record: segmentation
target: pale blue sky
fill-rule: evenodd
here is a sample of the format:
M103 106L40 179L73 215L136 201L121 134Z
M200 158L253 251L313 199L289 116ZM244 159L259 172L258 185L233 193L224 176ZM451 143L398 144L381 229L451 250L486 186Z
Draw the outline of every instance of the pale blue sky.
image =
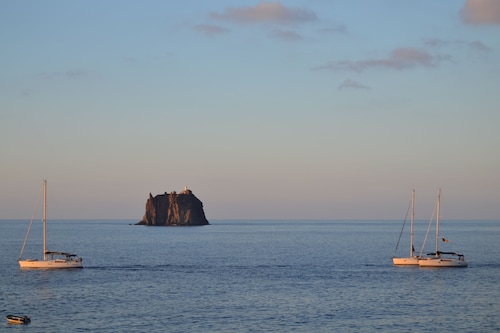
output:
M444 219L500 219L500 0L376 0L228 1L0 1L0 218L30 218L44 178L48 180L50 218L108 218L141 219L147 196L189 188L203 201L207 219L403 219L412 188L416 190L418 218L429 219L438 188L442 188L442 213Z

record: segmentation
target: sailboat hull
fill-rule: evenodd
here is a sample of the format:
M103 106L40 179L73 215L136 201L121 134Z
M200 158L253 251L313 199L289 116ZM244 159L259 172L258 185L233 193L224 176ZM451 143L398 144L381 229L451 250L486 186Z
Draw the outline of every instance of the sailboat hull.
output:
M454 258L429 258L425 259L422 259L418 261L419 268L420 267L467 267L467 262L464 260L462 260Z
M82 261L58 259L52 260L19 260L19 264L21 269L56 269L77 268L83 268Z
M395 265L419 265L419 259L416 257L407 257L405 258L392 258L394 266Z

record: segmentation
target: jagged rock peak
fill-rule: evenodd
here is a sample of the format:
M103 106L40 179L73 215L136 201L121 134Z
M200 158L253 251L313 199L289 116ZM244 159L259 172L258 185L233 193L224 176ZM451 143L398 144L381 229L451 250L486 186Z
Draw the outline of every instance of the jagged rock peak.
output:
M142 220L137 223L138 225L159 226L191 226L210 225L205 216L202 203L186 186L183 191L178 194L174 191L170 193L159 194L154 197L150 193L146 203L146 211Z

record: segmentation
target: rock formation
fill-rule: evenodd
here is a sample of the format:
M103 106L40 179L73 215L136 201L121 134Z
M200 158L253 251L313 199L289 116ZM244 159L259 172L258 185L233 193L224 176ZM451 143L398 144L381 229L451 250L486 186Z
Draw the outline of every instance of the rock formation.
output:
M137 223L137 225L160 226L193 226L208 225L209 223L205 216L202 202L186 187L182 193L178 194L175 192L167 193L153 197L150 192L146 205L146 211L142 220Z

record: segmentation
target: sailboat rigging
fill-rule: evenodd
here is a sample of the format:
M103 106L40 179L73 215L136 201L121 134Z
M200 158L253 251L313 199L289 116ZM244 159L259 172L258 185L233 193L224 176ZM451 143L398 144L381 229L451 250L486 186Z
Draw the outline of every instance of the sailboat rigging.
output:
M42 224L43 222L43 260L33 259L21 259L23 254L30 230L33 219L30 224L18 261L21 269L53 269L76 268L82 268L82 258L74 254L64 252L48 251L47 248L47 181L43 180L43 201L44 203Z
M445 252L439 251L439 241L440 237L439 233L440 215L440 206L441 188L438 191L437 204L436 224L435 247L435 252L426 254L430 257L422 258L418 261L419 267L467 267L467 262L466 262L463 254L459 254L455 252ZM447 242L447 240L442 236L443 241Z
M393 263L395 265L418 265L420 256L415 255L414 242L414 219L415 211L414 213L415 201L415 190L412 190L411 201L411 211L410 234L410 248L408 257L392 257ZM395 250L397 250L397 245ZM399 239L398 242L399 245ZM401 238L401 233L400 236Z

